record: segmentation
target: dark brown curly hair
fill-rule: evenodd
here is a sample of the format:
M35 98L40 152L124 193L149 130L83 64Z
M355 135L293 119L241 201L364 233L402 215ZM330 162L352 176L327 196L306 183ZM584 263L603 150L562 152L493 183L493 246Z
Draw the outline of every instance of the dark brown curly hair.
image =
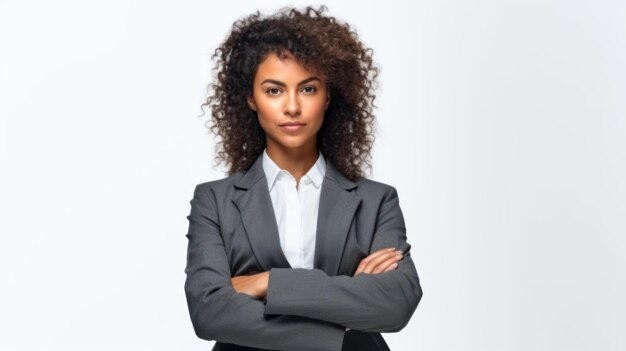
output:
M216 160L218 164L224 161L231 166L227 174L248 170L266 146L265 134L254 111L249 108L246 98L252 95L254 78L259 65L272 51L280 56L290 54L307 69L321 73L326 79L331 102L325 113L323 124L317 135L317 144L324 157L352 182L364 176L365 167L371 169L371 150L375 137L375 121L373 111L377 78L380 69L373 64L372 56L373 50L364 46L351 26L323 13L329 8L322 5L317 10L309 6L301 11L294 8L284 7L271 16L261 16L259 11L234 22L231 31L210 58L217 61L214 69L216 82L208 86L213 92L201 106L203 112L206 105L212 110L212 125L207 121L208 129L223 139L216 144Z

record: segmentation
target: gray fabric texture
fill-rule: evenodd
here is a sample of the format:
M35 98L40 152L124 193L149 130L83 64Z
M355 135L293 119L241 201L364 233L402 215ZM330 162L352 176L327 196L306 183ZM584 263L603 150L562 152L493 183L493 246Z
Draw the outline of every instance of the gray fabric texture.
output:
M422 290L407 240L405 224L396 189L392 186L365 178L353 182L346 178L329 161L322 185L317 223L314 269L291 268L280 246L278 230L263 169L261 154L247 172L238 172L224 178L199 184L195 187L189 217L188 244L184 287L190 316L195 333L201 339L217 341L214 350L229 350L227 344L270 350L341 351L346 327L363 332L371 344L385 343L379 333L400 331L409 321L422 297ZM404 257L395 270L379 274L354 274L361 260L373 252L385 247L393 247L404 252ZM267 295L264 301L235 291L230 282L232 276L255 274L264 271L270 271ZM386 345L374 349L386 350Z

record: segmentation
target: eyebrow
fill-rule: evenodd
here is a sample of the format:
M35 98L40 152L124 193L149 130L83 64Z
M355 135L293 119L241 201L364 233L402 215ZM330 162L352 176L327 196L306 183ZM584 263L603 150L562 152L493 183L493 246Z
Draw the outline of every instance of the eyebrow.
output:
M269 79L265 79L260 83L261 85L265 83L270 83L281 86L286 87L286 84L283 82L277 80ZM298 83L298 85L301 85L309 82L314 80L321 81L319 78L314 76L306 79Z

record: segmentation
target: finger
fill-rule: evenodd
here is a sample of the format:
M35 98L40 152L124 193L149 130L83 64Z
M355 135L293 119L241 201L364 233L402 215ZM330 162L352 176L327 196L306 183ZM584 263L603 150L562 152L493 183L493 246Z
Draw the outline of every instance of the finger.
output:
M386 272L396 269L398 266L398 262L391 264L387 269L386 268L384 272Z
M372 273L372 274L376 274L384 272L389 266L393 264L398 262L401 258L400 256L396 255L394 255L394 256L380 263L380 264L373 268Z
M401 258L397 256L394 256L390 258L381 262L375 267L372 269L372 273L370 274L378 274L384 272L387 268L393 264L398 262Z
M362 260L366 262L366 263L382 255L384 255L395 250L395 248L391 247L387 248L380 249L378 250L373 253L370 254L365 258Z
M381 263L390 258L393 258L398 257L397 253L393 251L384 254L376 257L366 264L363 270L364 271L371 274L372 271Z
M369 255L362 260L361 260L359 265L357 268L357 272L362 272L368 262L369 262L377 257L386 253L392 252L395 248L391 247L390 248L386 248L380 249Z
M385 256L380 257L372 261L370 265L365 267L365 271L371 274L380 273L390 264L399 260L402 259L402 255L396 251L388 253L385 258Z

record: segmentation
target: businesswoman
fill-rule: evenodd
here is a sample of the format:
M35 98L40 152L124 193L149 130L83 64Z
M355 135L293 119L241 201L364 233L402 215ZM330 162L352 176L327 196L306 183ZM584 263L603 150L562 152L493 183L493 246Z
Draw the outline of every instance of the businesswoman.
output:
M258 12L235 22L230 33L214 53L216 78L211 94L203 106L211 107L213 125L209 128L222 139L216 145L217 160L229 164L228 177L196 185L192 201L189 222L185 291L193 328L199 338L217 341L213 350L360 350L389 350L380 332L398 332L408 323L422 296L420 282L412 259L397 191L393 186L365 178L364 168L369 167L370 151L374 138L373 94L378 70L372 63L371 50L364 47L349 26L326 14L323 7L300 10L285 8L270 16L261 16Z

